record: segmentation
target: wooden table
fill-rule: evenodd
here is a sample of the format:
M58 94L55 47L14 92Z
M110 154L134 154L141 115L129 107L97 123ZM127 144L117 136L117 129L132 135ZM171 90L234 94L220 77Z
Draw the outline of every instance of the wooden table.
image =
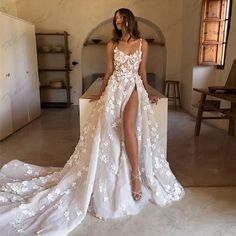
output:
M201 96L198 108L197 118L196 119L195 132L195 136L199 136L200 132L201 124L202 119L229 119L228 134L232 136L236 135L235 134L235 128L236 108L236 96L235 94L231 94L214 92L209 92L208 89L202 89L194 88L193 90L197 92L201 93ZM231 107L229 109L217 108L217 107L212 110L213 111L217 111L225 115L226 116L221 117L213 116L203 117L203 112L206 111L210 111L209 109L205 109L207 95L212 97L221 99L229 101L231 103Z

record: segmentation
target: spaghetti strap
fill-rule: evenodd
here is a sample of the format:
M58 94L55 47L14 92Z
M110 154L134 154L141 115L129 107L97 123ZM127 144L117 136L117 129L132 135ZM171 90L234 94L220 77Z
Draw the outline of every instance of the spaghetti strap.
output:
M142 46L142 38L140 38L140 45L139 50L141 50Z

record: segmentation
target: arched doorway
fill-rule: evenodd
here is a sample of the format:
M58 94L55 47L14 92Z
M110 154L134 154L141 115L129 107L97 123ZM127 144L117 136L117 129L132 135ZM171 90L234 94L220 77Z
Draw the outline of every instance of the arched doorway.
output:
M97 77L101 77L106 70L106 52L105 48L107 43L112 37L112 31L113 27L112 22L113 18L109 18L96 26L88 35L85 40L83 49L82 50L82 63L83 93ZM147 66L148 79L150 81L154 80L153 86L160 91L163 91L163 81L165 80L166 70L166 48L165 39L163 34L161 30L157 25L150 21L144 18L137 17L139 27L142 38L149 39L153 39L153 42L149 43L149 52ZM97 43L93 41L95 39L100 39L101 41Z

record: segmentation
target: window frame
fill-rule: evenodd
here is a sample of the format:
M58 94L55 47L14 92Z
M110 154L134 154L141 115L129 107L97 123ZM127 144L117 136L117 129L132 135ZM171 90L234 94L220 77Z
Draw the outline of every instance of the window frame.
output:
M198 65L205 66L216 66L217 69L224 69L226 55L227 49L228 37L230 29L231 18L232 12L232 8L233 0L203 0L202 3L201 20L200 29L198 61ZM212 8L212 12L210 11Z

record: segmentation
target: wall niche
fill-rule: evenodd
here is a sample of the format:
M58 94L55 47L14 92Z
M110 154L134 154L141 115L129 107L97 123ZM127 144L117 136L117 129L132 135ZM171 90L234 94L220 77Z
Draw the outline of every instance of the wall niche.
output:
M82 77L83 91L84 93L94 80L99 77L102 77L106 70L106 45L108 41L112 38L112 29L113 31L112 17L99 24L89 33L84 43L84 46L82 50ZM163 91L163 81L165 80L166 66L166 48L165 39L163 34L160 28L152 22L148 20L143 18L137 17L139 29L141 34L141 37L147 40L149 44L149 50L147 66L147 70L149 83L159 91Z

